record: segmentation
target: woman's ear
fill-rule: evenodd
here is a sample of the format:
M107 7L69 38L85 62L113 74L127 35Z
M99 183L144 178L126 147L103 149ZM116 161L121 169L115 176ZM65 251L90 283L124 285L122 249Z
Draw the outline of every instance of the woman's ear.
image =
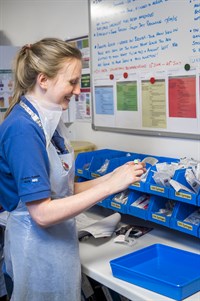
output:
M45 90L47 90L48 84L48 79L46 75L42 73L39 73L37 77L37 83L40 87L41 88Z

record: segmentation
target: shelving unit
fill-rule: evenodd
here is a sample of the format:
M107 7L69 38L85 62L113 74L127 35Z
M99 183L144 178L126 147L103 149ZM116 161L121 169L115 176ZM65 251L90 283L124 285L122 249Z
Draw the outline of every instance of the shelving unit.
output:
M127 203L123 204L114 200L115 196L111 196L99 203L99 205L119 212L123 214L127 214L131 215L160 224L165 226L200 238L200 224L196 225L185 221L186 218L192 213L200 209L200 191L198 194L181 190L177 192L171 187L166 187L158 185L154 182L153 175L155 170L155 166L151 166L147 164L147 168L150 168L147 178L145 182L138 182L132 185L128 189L128 198ZM165 162L169 164L173 162L179 163L179 159L176 158L160 157L145 154L131 153L108 149L104 149L83 153L78 155L76 161L76 174L79 178L79 181L83 181L95 178L103 175L113 170L117 167L131 160L131 161L137 159L142 160L146 157L155 157L159 163ZM148 194L150 198L148 206L144 208L131 206L136 200L144 194ZM173 178L189 188L189 186L184 177L185 169L179 169L175 173ZM171 216L166 216L158 211L166 206L164 205L169 201L174 202L174 205Z

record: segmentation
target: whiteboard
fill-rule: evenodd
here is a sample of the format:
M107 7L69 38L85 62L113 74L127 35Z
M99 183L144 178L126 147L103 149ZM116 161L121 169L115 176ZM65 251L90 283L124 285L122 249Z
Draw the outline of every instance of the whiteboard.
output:
M90 45L91 61L92 93L93 114L92 119L92 129L145 135L179 137L194 139L200 139L200 16L200 0L89 0Z

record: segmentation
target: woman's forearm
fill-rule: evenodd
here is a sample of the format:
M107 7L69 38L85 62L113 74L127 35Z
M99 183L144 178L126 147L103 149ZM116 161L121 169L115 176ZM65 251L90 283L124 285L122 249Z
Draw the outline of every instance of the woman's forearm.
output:
M141 176L146 170L143 164L139 164L135 165L131 163L132 164L125 164L121 167L117 168L111 173L93 180L75 184L75 194L71 196L67 196L61 199L52 200L49 198L41 200L38 200L27 203L28 209L33 219L41 226L45 227L53 225L75 216L80 213L112 194L122 191L128 187L132 183L139 181Z
M90 188L75 195L65 197L65 198L53 200L49 199L40 200L27 203L28 209L32 217L36 222L38 224L43 227L47 227L61 222L65 220L73 217L86 210L98 202L107 197L110 193L107 185L101 183L94 186Z
M98 177L92 180L88 180L83 182L75 182L74 187L74 193L76 194L86 190L95 186L106 181L110 178L111 174L110 172L109 174L107 174L103 176Z

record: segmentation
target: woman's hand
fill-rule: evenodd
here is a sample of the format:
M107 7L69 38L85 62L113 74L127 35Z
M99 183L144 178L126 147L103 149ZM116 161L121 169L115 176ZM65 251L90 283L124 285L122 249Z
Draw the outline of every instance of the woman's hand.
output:
M111 194L119 192L124 190L128 188L128 186L136 182L140 181L141 176L146 172L145 164L141 162L137 163L135 163L131 161L117 168L111 173L109 179L105 182L108 184L111 191Z

